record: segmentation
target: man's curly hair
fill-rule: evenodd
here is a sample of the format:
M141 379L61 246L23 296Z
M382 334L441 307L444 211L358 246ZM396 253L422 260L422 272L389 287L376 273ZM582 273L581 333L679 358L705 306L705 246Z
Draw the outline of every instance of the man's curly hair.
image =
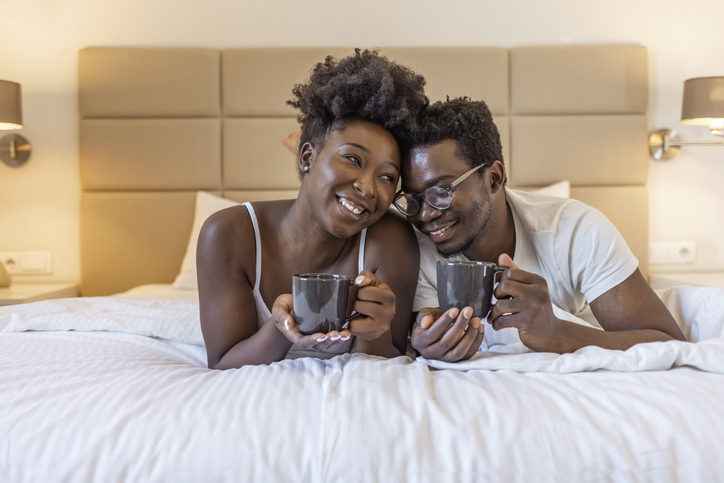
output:
M377 51L355 49L355 54L338 60L330 56L315 66L307 83L296 85L292 91L295 98L286 103L301 111L298 117L301 128L300 147L309 141L319 149L323 144L331 127L340 128L350 121L359 120L375 123L387 129L399 143L404 139L409 139L408 130L416 128L419 111L430 103L424 92L425 78L409 68L380 55Z
M430 146L446 140L453 140L457 142L456 154L468 162L472 168L481 165L489 165L497 160L504 163L500 136L490 111L485 102L481 101L474 101L467 97L443 100L431 105L422 112L417 128L413 129L408 133L410 137L403 142L408 147Z

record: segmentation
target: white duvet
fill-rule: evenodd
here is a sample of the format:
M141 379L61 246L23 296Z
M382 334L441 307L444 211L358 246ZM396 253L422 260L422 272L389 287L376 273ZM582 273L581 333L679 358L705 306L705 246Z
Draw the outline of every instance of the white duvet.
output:
M724 289L676 288L662 295L691 342L644 343L624 352L588 347L569 355L481 353L472 360L453 365L401 357L389 360L362 355L345 355L326 360L307 358L227 371L207 370L195 300L82 297L0 308L0 481L317 481L717 481L724 478L724 465L718 461L724 447Z

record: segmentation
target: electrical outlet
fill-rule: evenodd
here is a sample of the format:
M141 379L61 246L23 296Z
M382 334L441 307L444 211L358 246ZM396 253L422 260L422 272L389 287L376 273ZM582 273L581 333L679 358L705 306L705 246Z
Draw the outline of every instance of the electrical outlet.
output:
M26 252L0 252L0 260L4 265L9 275L15 275L52 274L52 251L28 251Z
M649 242L649 263L654 264L693 264L696 260L696 243L693 241L680 241L676 242Z

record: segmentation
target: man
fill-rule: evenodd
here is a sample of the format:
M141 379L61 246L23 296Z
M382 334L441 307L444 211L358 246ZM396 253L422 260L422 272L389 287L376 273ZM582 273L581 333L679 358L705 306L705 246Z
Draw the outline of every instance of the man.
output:
M424 357L453 362L471 357L492 334L485 335L485 324L472 314L472 308L452 309L443 314L437 306L436 261L445 258L494 262L506 268L494 293L497 300L487 318L493 329L516 328L521 342L530 350L565 353L590 345L623 350L641 342L685 339L670 313L649 286L638 269L638 262L617 230L600 212L578 201L507 189L500 138L486 103L462 98L437 103L429 107L418 130L411 134L411 147L404 156L402 188L395 198L395 205L419 231L421 259L411 343ZM577 315L588 304L603 330L566 320L564 312Z

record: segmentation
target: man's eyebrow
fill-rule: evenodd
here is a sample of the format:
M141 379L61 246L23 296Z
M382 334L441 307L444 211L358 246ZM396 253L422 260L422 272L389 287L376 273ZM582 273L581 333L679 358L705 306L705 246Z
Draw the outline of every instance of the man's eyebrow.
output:
M343 145L347 145L356 147L364 151L365 153L370 154L371 154L371 151L367 148L364 146L360 145L356 143L346 143Z
M440 185L442 181L450 179L455 177L452 175L441 175L429 181L429 187Z
M442 181L450 179L455 177L452 175L441 175L429 181L428 181L426 190L427 189L431 187L441 185ZM409 192L409 190L406 190L403 185L401 189L405 192Z

